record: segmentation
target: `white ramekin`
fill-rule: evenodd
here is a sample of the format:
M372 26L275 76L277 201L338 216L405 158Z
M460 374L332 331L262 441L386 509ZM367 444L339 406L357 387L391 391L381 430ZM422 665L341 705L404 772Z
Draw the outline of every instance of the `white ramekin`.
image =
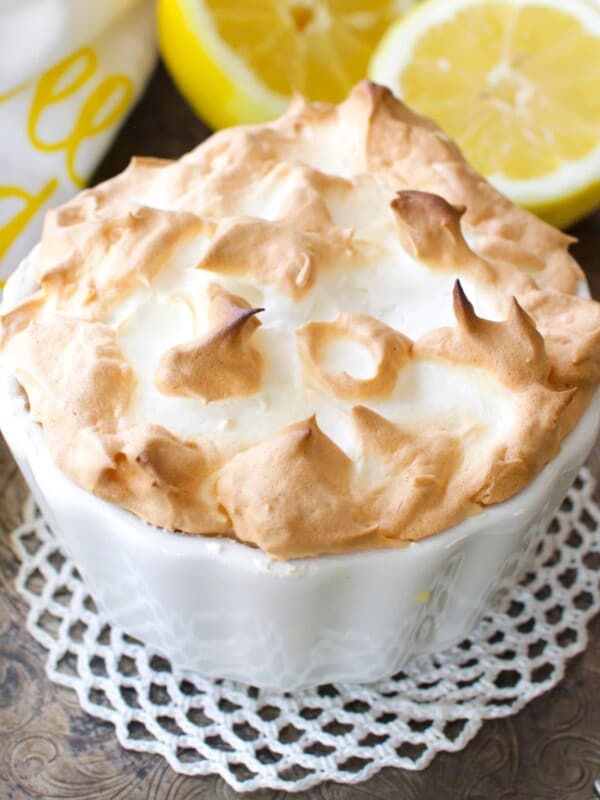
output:
M270 561L262 552L234 541L173 533L148 525L132 514L77 487L58 470L49 457L41 428L30 420L23 391L10 373L0 368L0 426L5 437L51 527L80 570L96 602L110 620L169 659L173 665L209 676L230 678L258 686L286 690L333 681L372 681L394 674L414 655L441 650L467 636L480 617L527 568L538 542L595 441L600 425L600 390L552 462L519 495L433 537L399 549L305 559L287 563ZM33 288L27 259L6 286L5 307L28 295Z

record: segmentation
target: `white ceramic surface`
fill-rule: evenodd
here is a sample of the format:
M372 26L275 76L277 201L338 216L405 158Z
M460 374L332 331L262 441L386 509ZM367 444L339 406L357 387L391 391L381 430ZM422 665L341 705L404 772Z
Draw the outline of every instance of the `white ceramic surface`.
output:
M78 566L99 606L108 618L170 659L174 665L210 676L231 678L259 686L287 690L332 681L371 681L394 674L415 654L440 650L464 638L485 611L523 573L549 521L595 441L600 425L600 391L564 444L561 451L528 488L506 503L491 508L443 533L401 549L307 559L286 563L270 561L262 552L232 541L172 533L150 526L127 511L99 499L74 485L51 463L40 427L29 419L25 397L13 376L0 370L0 421L2 432L53 529ZM7 286L5 302L10 305L33 290L25 262Z

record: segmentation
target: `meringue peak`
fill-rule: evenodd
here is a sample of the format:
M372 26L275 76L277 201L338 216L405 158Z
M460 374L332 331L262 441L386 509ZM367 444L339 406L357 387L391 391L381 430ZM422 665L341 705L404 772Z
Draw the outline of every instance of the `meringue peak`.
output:
M259 353L250 343L250 338L261 322L255 317L264 308L251 308L245 300L229 293L216 284L210 284L208 288L209 304L207 317L212 326L205 335L193 341L184 343L171 348L161 356L155 371L155 383L160 392L170 396L199 398L205 402L209 402L235 396L244 396L255 393L260 387L262 368L262 359Z
M543 339L530 316L525 312L514 297L510 300L508 316L505 322L495 322L481 318L476 313L472 304L467 297L459 279L454 284L453 296L454 310L458 326L458 336L449 351L458 353L459 348L463 350L463 358L472 363L479 363L497 374L508 386L519 387L534 383L547 384L550 372L550 367Z
M465 205L455 206L437 194L412 190L405 190L397 193L390 205L394 214L397 234L404 249L413 257L423 262L432 269L464 273L483 282L494 282L495 276L490 265L469 248L461 228L461 221L466 211Z

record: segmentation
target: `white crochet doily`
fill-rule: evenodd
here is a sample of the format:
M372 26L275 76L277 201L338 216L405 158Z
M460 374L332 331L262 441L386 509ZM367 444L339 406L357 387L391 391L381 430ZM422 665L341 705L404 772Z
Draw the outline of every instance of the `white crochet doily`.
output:
M291 694L262 691L233 682L213 680L172 669L167 661L108 622L96 608L71 560L63 552L30 498L25 507L25 521L12 535L22 563L16 586L29 603L28 628L48 651L47 672L52 681L73 688L86 712L114 724L119 741L126 748L163 755L175 771L191 775L218 774L239 791L270 787L296 792L326 780L350 783L364 780L385 766L421 770L441 751L460 751L477 732L485 719L513 714L561 680L567 660L586 646L586 624L600 606L600 510L593 500L593 480L587 470L581 471L539 547L535 567L503 602L500 610L489 614L465 642L439 655L420 657L391 679L368 685L330 685Z

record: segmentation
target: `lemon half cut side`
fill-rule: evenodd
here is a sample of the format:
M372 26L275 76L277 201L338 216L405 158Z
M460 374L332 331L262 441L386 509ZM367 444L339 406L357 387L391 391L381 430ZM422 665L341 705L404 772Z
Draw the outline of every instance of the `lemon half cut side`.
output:
M365 76L373 49L391 23L412 4L413 0L159 0L157 9L159 43L163 57L177 85L195 110L214 128L241 123L260 122L280 115L286 108L294 89L312 100L338 102L343 99L353 85Z
M369 70L371 79L386 85L416 110L434 119L449 136L455 139L472 165L512 200L560 227L566 227L600 203L600 6L585 0L428 0L389 28L372 57Z

